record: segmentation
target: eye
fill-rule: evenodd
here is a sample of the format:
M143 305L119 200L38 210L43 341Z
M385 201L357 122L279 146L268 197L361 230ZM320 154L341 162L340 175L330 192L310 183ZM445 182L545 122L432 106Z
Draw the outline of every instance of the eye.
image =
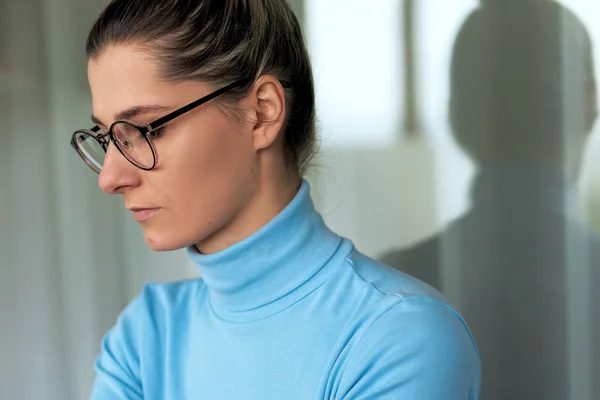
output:
M162 136L163 132L164 134L165 127L160 127L153 130L150 132L150 136L152 139L156 139Z

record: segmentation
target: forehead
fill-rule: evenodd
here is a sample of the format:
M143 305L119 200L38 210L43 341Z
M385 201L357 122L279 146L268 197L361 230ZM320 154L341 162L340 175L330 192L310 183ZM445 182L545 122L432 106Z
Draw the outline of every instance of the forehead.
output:
M161 79L158 63L152 60L144 50L133 45L112 45L107 47L95 57L88 60L88 77L92 96L93 114L107 124L111 123L116 115L122 111L135 107L150 105L162 105L169 107L179 104L181 99L185 99L190 91L200 94L204 85L198 82L185 82L175 83Z
M146 98L154 92L153 88L161 84L159 79L157 66L137 48L125 45L107 46L97 57L88 59L88 77L94 103L104 103L109 97L114 105L123 102L133 101L142 97Z

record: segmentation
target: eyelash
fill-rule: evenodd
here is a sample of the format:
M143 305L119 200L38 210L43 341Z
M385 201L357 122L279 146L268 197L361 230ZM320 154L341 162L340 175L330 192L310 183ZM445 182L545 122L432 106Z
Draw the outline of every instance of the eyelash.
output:
M158 128L157 128L150 133L150 135L151 139L155 140L159 138L164 134L165 126L163 126ZM104 134L106 133L104 129L100 129L99 134ZM140 138L143 138L143 135L140 135Z
M160 127L154 130L150 133L150 137L153 139L157 139L161 137L164 132L165 128L166 127Z

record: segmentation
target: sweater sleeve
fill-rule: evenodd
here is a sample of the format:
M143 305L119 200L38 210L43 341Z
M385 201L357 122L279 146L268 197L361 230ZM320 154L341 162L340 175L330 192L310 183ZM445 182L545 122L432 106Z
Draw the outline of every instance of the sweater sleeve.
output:
M350 353L348 366L342 377L335 398L342 400L364 400L368 399L391 400L475 400L479 398L481 370L479 355L474 340L460 316L444 305L428 299L415 298L402 300L379 317L364 333Z
M143 399L143 393L140 375L140 362L141 322L147 313L143 294L128 305L118 318L116 324L103 338L100 353L97 358L95 364L96 378L93 386L91 400L112 400L123 399L132 400Z

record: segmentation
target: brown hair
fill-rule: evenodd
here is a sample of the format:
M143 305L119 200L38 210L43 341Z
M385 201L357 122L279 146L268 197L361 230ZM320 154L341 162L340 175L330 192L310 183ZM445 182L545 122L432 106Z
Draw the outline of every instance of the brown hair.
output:
M315 97L311 66L299 24L294 14L284 0L113 0L102 13L92 28L87 40L86 49L88 57L95 58L108 44L139 43L149 52L150 56L160 61L164 78L174 81L199 80L219 87L244 78L256 78L265 74L271 74L283 81L291 81L292 87L286 91L287 119L284 130L286 156L291 165L303 172L313 157L316 145L315 118ZM243 87L232 91L224 98L234 101L243 97L251 88L253 81Z

